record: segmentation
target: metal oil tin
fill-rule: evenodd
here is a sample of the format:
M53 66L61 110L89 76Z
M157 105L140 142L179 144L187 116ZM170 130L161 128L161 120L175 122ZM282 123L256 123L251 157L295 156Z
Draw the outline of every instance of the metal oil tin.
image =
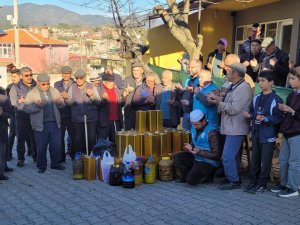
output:
M191 143L191 133L188 131L182 131L182 147L183 149L183 145L186 143Z
M155 135L152 133L147 132L147 133L144 134L144 141L143 145L144 147L143 152L143 156L145 156L147 158L156 154L157 145L156 140L156 135Z
M178 130L172 130L172 152L175 153L181 151L182 151L182 131Z
M163 131L163 114L162 110L154 110L156 113L157 120L156 121L156 131Z
M157 135L157 144L158 156L165 157L163 156L167 156L169 155L167 149L167 134L162 132L159 132Z
M136 111L136 121L135 126L136 132L141 133L142 133L146 132L147 126L146 127L147 116L147 112L145 111Z
M151 132L155 132L157 129L157 114L155 110L151 110L147 111L147 131Z

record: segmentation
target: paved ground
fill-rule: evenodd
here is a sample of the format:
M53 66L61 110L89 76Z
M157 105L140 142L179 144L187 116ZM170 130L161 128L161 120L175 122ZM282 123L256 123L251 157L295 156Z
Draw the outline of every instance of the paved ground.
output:
M46 174L38 174L34 164L28 157L24 168L16 168L16 159L8 163L16 170L10 174L10 181L0 182L0 225L25 224L134 224L153 224L157 225L166 224L176 224L180 225L191 224L212 224L216 225L229 224L245 225L249 224L280 224L284 225L293 224L300 224L300 198L284 199L275 196L270 192L258 195L245 194L242 190L228 191L219 191L216 184L211 184L194 187L183 184L158 182L152 186L144 184L134 189L128 190L121 187L112 187L96 180L90 182L82 180L78 181L72 180L71 161L66 162L67 171L58 171L47 169Z

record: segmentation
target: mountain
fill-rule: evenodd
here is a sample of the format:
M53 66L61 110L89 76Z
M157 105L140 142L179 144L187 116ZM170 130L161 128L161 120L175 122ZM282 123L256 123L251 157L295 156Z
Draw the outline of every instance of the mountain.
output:
M92 26L98 26L111 23L113 18L96 15L81 15L77 13L65 9L58 6L46 4L47 5L40 5L29 3L19 4L19 22L20 26L26 26L30 25L34 26L49 25L56 25L60 23L63 23L71 25ZM13 6L3 6L0 10L0 27L5 28L10 24L6 19L6 15L13 15Z

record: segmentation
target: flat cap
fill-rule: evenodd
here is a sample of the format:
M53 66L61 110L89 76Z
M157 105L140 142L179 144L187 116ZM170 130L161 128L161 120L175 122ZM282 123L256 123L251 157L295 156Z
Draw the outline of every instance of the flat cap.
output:
M204 116L203 112L201 110L197 109L193 110L190 114L190 120L192 123L197 122L199 122Z
M93 81L100 80L100 78L98 72L92 72L89 76L90 81Z
M115 79L114 75L103 73L102 76L102 80L105 81L114 81Z
M37 80L38 81L42 82L46 82L50 81L50 78L48 74L46 73L40 73L39 75L38 73Z
M63 66L61 69L61 73L72 73L72 68L68 66Z
M86 76L86 73L83 69L79 69L75 72L74 77L77 78L82 78Z
M143 67L143 65L141 64L142 63L136 62L132 64L132 68L139 67Z
M264 48L268 47L269 46L274 43L275 43L275 40L271 37L267 37L263 39L265 40L262 41L261 47Z
M235 71L236 71L241 74L245 75L247 69L246 68L242 63L232 63L234 64L230 64L229 67L233 69Z

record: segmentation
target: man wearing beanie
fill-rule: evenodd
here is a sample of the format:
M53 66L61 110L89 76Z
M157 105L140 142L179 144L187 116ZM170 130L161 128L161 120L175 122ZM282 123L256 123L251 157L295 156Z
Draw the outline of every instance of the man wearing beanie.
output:
M70 106L66 106L66 107L59 109L61 117L61 139L62 147L61 156L61 161L64 162L66 158L65 149L65 134L67 130L71 143L68 143L68 152L71 152L71 148L73 147L72 142L73 136L73 132L71 118L71 108ZM74 82L74 81L71 77L72 73L72 69L68 66L65 66L61 68L62 80L58 81L54 84L54 86L60 93L63 99L66 100L68 99L68 91L70 87Z
M224 38L222 38L218 40L217 45L217 49L216 49L208 55L206 66L206 69L210 70L213 76L220 77L221 77L224 75L224 71L221 67L222 63L223 64L226 57L226 56L230 53L226 51L227 44L227 40Z
M84 116L86 115L87 121L88 147L90 152L96 141L97 124L98 118L97 106L100 102L100 98L97 90L92 83L87 82L87 78L85 70L80 69L75 72L74 76L76 81L69 89L68 94L69 97L66 103L71 106L71 118L73 126L74 136L74 152L71 153L71 157L74 158L76 152L81 152L85 153L86 146L85 143L85 135Z
M102 83L99 88L98 91L101 98L101 102L99 106L98 113L99 120L98 121L98 138L107 139L115 143L115 132L120 131L123 125L122 108L124 104L123 96L122 98L121 90L116 87L114 80L114 76L107 74L102 74Z
M51 161L51 169L63 170L66 168L60 164L61 158L61 119L58 107L59 108L63 108L65 105L64 101L59 92L54 88L50 86L50 79L49 74L43 73L38 75L37 80L37 86L30 91L27 95L24 107L24 111L30 115L30 119L31 123L34 133L35 140L37 145L37 165L39 173L45 173L47 166L47 159L46 155L48 146L49 144L49 149Z

